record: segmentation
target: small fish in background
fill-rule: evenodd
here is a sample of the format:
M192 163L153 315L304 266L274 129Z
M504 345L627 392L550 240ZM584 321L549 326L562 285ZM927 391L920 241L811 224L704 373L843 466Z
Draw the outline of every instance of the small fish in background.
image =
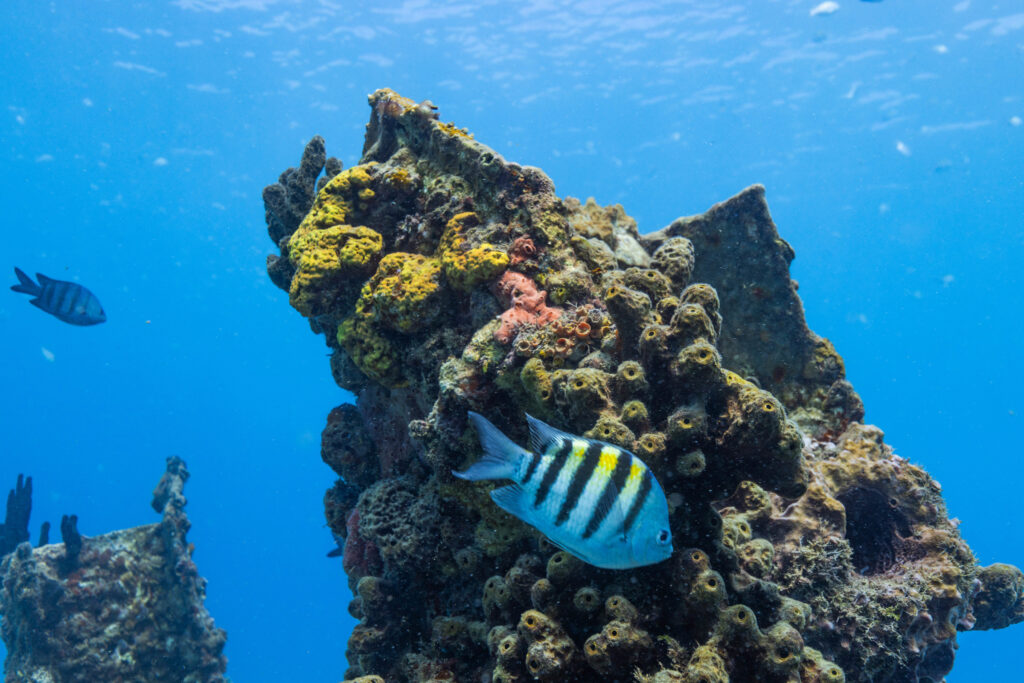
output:
M498 506L540 531L555 545L597 568L626 569L662 562L672 554L672 539L668 521L668 507L665 495L649 468L636 456L614 445L564 433L528 415L531 439L531 452L519 447L483 416L470 411L485 453L482 459L463 472L452 472L455 476L472 481L508 478L516 483L491 491L491 497Z
M343 557L344 554L345 538L332 533L336 546L326 553L327 558Z
M52 279L40 273L36 274L38 284L18 268L14 269L20 283L11 287L12 291L28 294L34 297L30 303L59 319L72 325L87 326L101 323L106 320L106 315L98 299L86 288L76 283Z

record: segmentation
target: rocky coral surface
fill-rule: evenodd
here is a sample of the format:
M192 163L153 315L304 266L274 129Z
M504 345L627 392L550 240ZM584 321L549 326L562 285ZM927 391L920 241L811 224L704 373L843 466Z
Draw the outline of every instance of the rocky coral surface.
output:
M189 474L181 458L168 458L166 471L154 493L152 507L164 516L161 522L86 538L77 533L76 517L65 517L61 526L63 543L43 545L34 549L25 541L0 563L2 632L8 652L4 673L6 682L52 682L91 681L132 682L177 681L192 683L226 681L225 632L217 628L204 606L205 584L191 558L192 550L185 537L190 525L185 514L183 488Z
M369 681L802 681L939 681L952 668L958 630L1005 627L1024 619L1024 575L1009 564L980 568L947 514L936 482L885 444L881 430L861 423L865 411L832 344L809 330L788 268L795 252L777 233L760 186L646 236L621 207L559 198L541 170L510 163L456 126L440 121L435 107L381 89L372 95L362 160L349 170L326 158L320 137L309 143L300 165L265 190L267 224L280 253L268 259L269 274L330 347L332 376L358 400L330 412L321 455L341 478L325 495L326 518L336 537L345 539L344 563L355 597L349 611L360 620L348 643L348 680ZM480 412L521 443L526 443L524 411L565 430L630 448L652 468L668 495L676 551L668 562L628 571L598 570L553 547L539 533L496 508L486 493L495 484L463 482L449 474L479 457L479 445L466 417L469 410Z

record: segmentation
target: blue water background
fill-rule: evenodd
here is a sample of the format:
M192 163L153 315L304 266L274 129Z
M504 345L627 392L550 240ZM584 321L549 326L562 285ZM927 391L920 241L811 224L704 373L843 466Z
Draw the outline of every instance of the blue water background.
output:
M924 466L943 484L949 508L981 562L1024 563L1021 535L1022 329L1024 178L1024 6L1016 2L901 0L871 3L842 0L835 14L810 16L815 2L752 0L741 2L382 2L361 10L338 3L255 0L66 3L9 0L0 6L0 84L4 257L0 264L14 284L12 266L80 282L100 296L110 320L97 328L71 328L31 307L24 296L0 290L1 486L6 491L21 471L34 476L36 492L32 526L76 512L85 535L156 521L148 498L170 454L184 456L194 476L187 487L196 562L209 581L207 607L228 636L229 673L235 681L338 681L342 676L350 594L322 517L321 496L334 479L319 457L319 434L330 408L351 398L331 381L325 347L265 275L266 236L260 190L299 159L304 142L317 133L348 167L360 157L368 93L383 86L439 105L442 119L464 126L511 161L542 167L561 194L623 203L645 232L708 208L752 183L763 182L779 232L797 251L793 269L811 328L835 342L868 413L901 455ZM999 632L963 635L952 682L1016 677L1024 627Z

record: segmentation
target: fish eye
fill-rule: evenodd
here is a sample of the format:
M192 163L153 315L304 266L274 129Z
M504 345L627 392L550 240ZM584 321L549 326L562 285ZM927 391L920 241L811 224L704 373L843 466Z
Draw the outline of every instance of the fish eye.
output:
M669 542L670 537L670 533L667 529L663 529L658 532L656 539L657 543L663 545Z

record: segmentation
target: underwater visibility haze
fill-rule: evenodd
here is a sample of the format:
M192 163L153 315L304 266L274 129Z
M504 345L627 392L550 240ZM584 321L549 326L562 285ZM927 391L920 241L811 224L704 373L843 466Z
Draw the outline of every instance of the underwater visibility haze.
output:
M1016 678L1024 635L1024 546L1020 539L1022 312L1024 245L1024 6L979 0L578 2L340 2L295 0L195 0L82 4L5 2L1 127L8 289L0 290L3 400L0 487L12 490L0 534L5 680L628 681L967 681Z

